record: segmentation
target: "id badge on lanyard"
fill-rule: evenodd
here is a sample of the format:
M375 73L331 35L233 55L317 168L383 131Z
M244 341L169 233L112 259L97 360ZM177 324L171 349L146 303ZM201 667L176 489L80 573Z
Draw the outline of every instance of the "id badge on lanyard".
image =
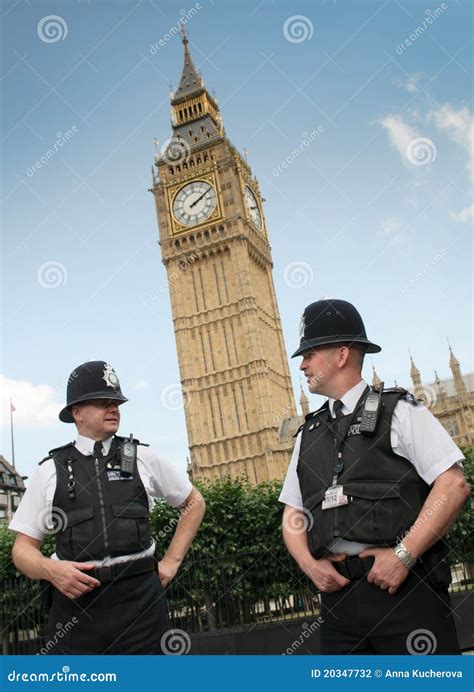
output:
M326 490L322 504L322 510L331 509L340 506L348 504L348 498L344 493L342 485L333 485Z

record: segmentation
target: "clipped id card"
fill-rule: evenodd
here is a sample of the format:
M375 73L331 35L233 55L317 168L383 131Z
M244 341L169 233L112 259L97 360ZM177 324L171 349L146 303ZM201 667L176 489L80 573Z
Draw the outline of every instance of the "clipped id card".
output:
M347 496L343 493L343 486L339 485L334 485L336 486L332 486L326 490L322 504L322 510L329 509L348 504L348 500Z

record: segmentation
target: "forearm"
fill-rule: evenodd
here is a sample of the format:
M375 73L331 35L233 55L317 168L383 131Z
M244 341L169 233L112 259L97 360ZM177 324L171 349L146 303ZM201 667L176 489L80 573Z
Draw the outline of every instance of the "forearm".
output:
M166 559L172 560L180 564L184 558L199 528L205 513L205 501L201 494L194 488L189 498L183 509L173 537L164 557Z
M22 545L21 547L14 545L12 553L13 561L18 570L32 579L40 579L51 580L51 559L44 556L37 547L30 545Z
M421 556L437 541L445 535L456 520L459 513L470 493L469 488L460 469L450 469L440 476L435 482L423 506L417 519L410 529L403 542L410 553L417 558Z
M306 530L303 530L305 525L306 519L305 515L297 509L286 505L284 510L282 530L285 544L289 552L304 572L307 565L314 560L310 553L308 547ZM301 526L301 531L298 530Z

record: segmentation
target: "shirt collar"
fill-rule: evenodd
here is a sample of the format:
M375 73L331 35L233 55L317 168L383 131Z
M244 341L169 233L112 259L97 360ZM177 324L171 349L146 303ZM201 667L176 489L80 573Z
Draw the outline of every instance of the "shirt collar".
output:
M95 440L85 436L78 434L77 436L75 445L79 452L86 456L92 455L95 442ZM104 450L104 455L108 455L113 437L113 435L102 442Z
M362 378L361 381L343 395L339 400L344 404L341 410L343 415L348 415L352 413L359 399L367 386L367 384ZM332 418L334 417L333 408L335 399L329 397L329 406Z

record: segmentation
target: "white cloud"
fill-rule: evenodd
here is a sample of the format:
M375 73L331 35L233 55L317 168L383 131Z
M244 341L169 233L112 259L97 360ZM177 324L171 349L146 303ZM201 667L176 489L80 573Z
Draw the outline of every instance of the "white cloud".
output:
M470 174L474 179L474 116L466 105L458 110L449 104L445 104L437 110L431 110L428 114L428 120L432 122L441 130L445 131L449 138L466 151L469 157L468 168Z
M417 72L409 76L405 79L401 79L396 77L392 80L393 85L406 89L410 93L415 93L419 91L418 84L423 76L423 72Z
M470 221L474 219L474 203L470 204L472 205L466 207L462 209L458 212L451 212L451 216L454 221L462 223L465 222Z
M404 162L407 162L407 149L412 141L419 137L419 136L415 129L406 123L397 115L388 115L380 121L380 124L387 130L390 142L399 152Z
M36 385L28 381L12 380L0 374L0 388L1 392L0 407L1 425L10 426L10 398L14 406L13 419L14 427L51 427L58 423L58 414L63 405L57 401L56 397L62 395L64 387L61 387L61 392L49 385Z
M145 380L138 380L134 385L133 389L136 390L142 390L150 387L151 386L149 382Z

